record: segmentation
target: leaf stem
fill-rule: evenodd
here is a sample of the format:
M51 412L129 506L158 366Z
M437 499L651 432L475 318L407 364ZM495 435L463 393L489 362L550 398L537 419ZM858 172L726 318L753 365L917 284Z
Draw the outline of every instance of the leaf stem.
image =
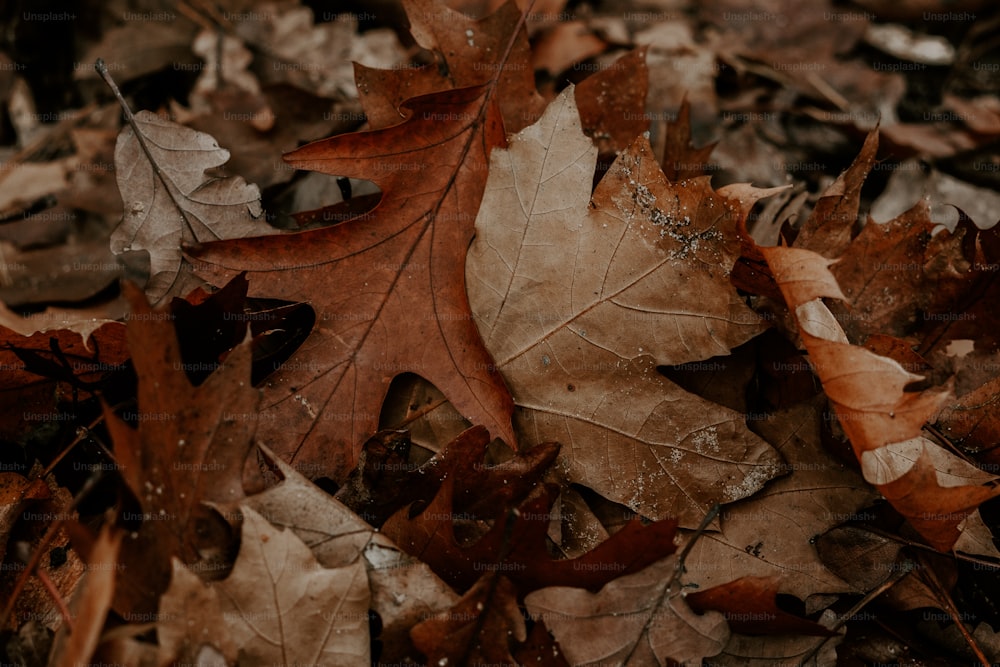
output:
M687 542L684 548L678 558L673 575L668 583L666 591L669 593L673 586L679 579L681 575L685 572L684 563L693 548L694 544L704 532L712 521L717 517L721 509L721 504L716 501L711 507L701 523Z

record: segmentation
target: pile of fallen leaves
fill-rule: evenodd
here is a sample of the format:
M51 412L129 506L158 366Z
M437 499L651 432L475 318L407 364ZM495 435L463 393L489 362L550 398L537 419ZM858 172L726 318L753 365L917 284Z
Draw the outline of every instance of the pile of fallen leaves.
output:
M837 5L787 0L635 3L625 10L562 2L376 2L368 8L286 0L114 2L94 4L91 18L14 2L1 58L0 207L0 660L3 664L234 665L744 665L985 664L1000 661L1000 554L994 540L1000 484L1000 194L999 56L984 2Z

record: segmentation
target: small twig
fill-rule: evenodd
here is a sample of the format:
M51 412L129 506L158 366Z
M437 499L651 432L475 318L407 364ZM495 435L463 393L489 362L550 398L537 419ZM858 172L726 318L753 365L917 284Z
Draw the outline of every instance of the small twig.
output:
M448 399L442 398L424 407L410 415L391 428L391 430L400 430L404 428L409 424L426 415L435 410L446 403Z
M720 512L721 504L716 501L712 506L698 527L687 542L683 550L677 558L672 575L667 582L655 603L649 606L650 613L639 635L640 638L649 631L650 625L657 616L657 611L664 605L665 601L672 598L672 589L685 571L684 564L694 545L707 528ZM629 662L637 644L632 647L625 661Z
M840 616L837 621L828 629L835 632L873 600L891 588L914 569L914 561L906 560L899 564L900 568L875 588L870 591L844 614ZM807 653L803 656L799 663L799 667L803 667L822 647L831 637L824 637Z
M15 583L8 600L0 614L0 627L5 627L14 607L15 602L26 585L28 580L39 564L41 557L64 523L69 512L74 511L79 504L95 487L102 476L102 472L99 470L86 479L82 487L60 514L59 518L53 521L37 545L26 565L25 569Z
M154 172L177 210L191 235L192 240L198 240L194 227L188 218L184 210L178 202L170 185L153 156L139 127L134 115L115 82L111 76L103 59L98 58L95 64L95 69L112 91L123 111L126 119L133 131L134 135Z
M974 637L968 630L963 623L959 612L947 590L925 559L927 558L921 554L917 556L922 562L920 577L934 592L939 601L943 602L948 613L970 648L984 667L990 667L991 663Z
M679 579L685 571L684 563L696 542L715 518L717 517L721 509L721 504L716 501L709 510L699 526L692 535L685 545L681 553L678 557L673 574L667 585L666 592L669 593L673 586Z
M33 573L42 584L58 609L70 633L74 631L74 621L71 613L62 597L61 593L44 570L35 568ZM30 548L26 543L18 543L18 546L23 546L24 550L17 550L18 559L28 567L32 560Z

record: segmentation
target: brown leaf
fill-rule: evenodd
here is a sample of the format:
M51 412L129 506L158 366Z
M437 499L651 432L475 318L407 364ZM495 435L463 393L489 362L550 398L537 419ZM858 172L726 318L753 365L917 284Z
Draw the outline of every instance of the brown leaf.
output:
M271 443L277 454L294 465L312 467L312 477L328 476L342 481L355 464L363 442L377 430L380 407L393 377L402 372L418 373L437 385L462 413L513 445L516 441L509 422L511 399L469 316L462 261L473 232L472 212L479 207L489 149L505 141L489 88L467 88L411 100L412 115L406 122L380 131L344 135L305 146L286 158L297 167L374 180L385 195L376 210L352 221L313 231L206 245L193 251L201 274L220 285L239 271L250 269L251 295L309 302L316 311L316 326L306 341L266 385L260 437Z
M405 117L401 107L405 100L422 95L482 84L498 75L498 99L506 131L515 132L535 121L544 109L544 102L536 90L527 35L523 28L519 30L508 59L502 62L514 29L518 24L521 12L513 1L506 2L495 12L477 21L449 7L439 0L407 0L403 3L410 21L410 30L419 45L436 52L437 64L420 67L404 67L381 71L355 64L355 74L358 91L370 124L375 129L397 124Z
M229 152L219 147L211 136L184 127L146 111L141 111L134 116L143 140L137 138L132 126L127 126L119 136L115 151L115 160L118 183L125 205L124 219L111 235L111 246L114 253L143 250L150 252L151 274L144 291L156 303L168 296L184 294L195 286L183 267L181 245L238 237L269 234L275 231L262 220L255 220L262 215L259 190L238 177L220 178L206 175L206 171L224 164L229 158Z
M878 497L855 472L847 468L825 451L822 444L821 427L824 414L817 400L790 407L753 422L755 431L777 448L785 461L780 467L790 474L770 483L751 498L722 508L719 532L706 532L695 543L685 563L687 574L683 580L705 589L745 577L781 577L780 591L804 599L817 593L858 592L855 587L824 567L811 541L834 526L859 516L860 511Z
M619 152L625 150L644 132L648 130L650 124L645 109L649 76L646 60L647 48L639 48L628 53L607 67L587 77L575 87L575 97L584 133L592 139L598 148L602 161L607 155L609 164Z
M232 573L225 580L205 585L196 577L178 576L163 597L167 609L176 610L159 623L168 623L171 641L196 650L200 643L210 643L231 652L229 641L239 648L239 661L250 664L297 663L348 665L369 664L368 610L369 593L364 565L360 562L334 569L323 568L309 550L291 531L278 530L253 510L244 509L242 546ZM181 626L201 624L215 629L209 637L186 629ZM199 606L183 606L190 600L199 600Z
M454 606L415 625L411 631L414 644L428 659L428 664L443 664L461 666L485 665L516 665L510 646L511 639L522 642L526 639L525 622L517 603L515 588L506 577L493 572L484 574Z
M961 522L984 501L1000 494L998 481L920 435L923 424L934 416L949 398L949 388L904 393L905 386L923 378L907 372L897 362L849 344L841 328L819 298L844 298L828 266L829 261L810 251L787 248L761 248L790 308L795 312L804 345L841 424L850 439L866 480L875 486L930 544L943 552L951 548L959 537Z
M575 585L594 590L616 577L639 570L674 550L675 520L663 520L644 527L637 518L592 550L575 559L554 560L546 547L546 533L552 516L551 508L557 497L557 487L549 484L541 486L518 507L498 507L491 529L471 545L463 546L455 536L456 520L468 517L455 512L453 502L454 480L450 477L444 481L434 500L415 517L410 518L405 509L389 519L381 531L409 553L429 564L441 577L461 590L469 588L484 571L500 572L514 582L521 594L548 585Z
M600 182L591 204L587 204L597 151L582 132L571 89L566 91L551 105L541 120L512 139L510 149L494 151L490 175L466 269L470 302L482 335L515 396L517 428L527 442L560 441L569 478L649 517L678 516L683 525L697 525L714 501L729 502L752 494L778 472L774 450L746 430L742 415L689 394L655 372L656 364L683 364L729 354L731 349L765 329L762 320L746 306L727 278L739 251L734 232L737 214L733 203L712 191L706 179L667 184L646 139L638 139Z
M122 25L105 30L100 42L91 46L80 60L81 63L93 64L98 58L103 59L118 83L122 84L155 72L177 66L194 66L197 62L189 47L198 31L198 26L183 15L179 16L170 12L151 12L153 20L131 20ZM96 79L98 75L93 67L74 68L74 79Z
M456 511L491 519L498 506L514 505L529 494L555 460L560 447L555 443L542 443L526 452L517 452L510 460L494 465L484 465L483 460L490 442L489 433L481 425L463 431L438 454L421 466L407 462L410 444L405 431L381 431L367 441L359 464L336 494L337 499L343 502L373 525L379 526L393 513L406 505L419 500L430 502L445 478L455 479L454 500Z
M694 148L691 138L690 105L686 98L679 108L676 120L667 123L664 140L662 168L667 180L674 182L705 175L709 170L709 157L717 144L713 143L699 148Z
M201 579L175 557L172 561L172 575L169 587L160 598L158 610L155 615L158 646L158 665L169 665L175 662L195 662L203 647L210 646L219 651L230 664L237 660L237 647L221 621L222 613L217 592L213 587L204 585Z
M18 322L7 317L9 311L0 311L0 366L0 397L7 408L0 413L0 437L15 442L28 442L35 430L49 428L54 424L72 424L72 415L66 412L55 390L61 381L81 389L80 398L89 395L88 388L97 390L106 374L121 370L129 357L125 342L125 328L120 322L67 322L56 316L54 321L46 317ZM22 327L23 335L7 328L11 324ZM42 328L42 332L30 333L28 329Z
M826 188L809 217L799 230L795 240L795 247L812 250L828 258L838 258L847 248L853 236L858 216L861 189L874 164L878 147L878 131L869 132L861 151L850 167L839 175L836 181Z
M551 76L557 76L575 64L600 55L608 48L609 44L589 28L586 22L580 20L560 22L537 38L533 50L533 68L546 70Z
M997 378L966 394L948 405L937 418L937 425L946 436L967 452L975 455L978 460L992 464L1000 464L1000 394L1000 378Z
M170 558L175 555L188 564L200 560L199 535L216 521L203 502L232 503L243 497L242 468L253 443L259 392L250 385L250 348L246 343L234 349L222 366L198 387L193 387L187 378L174 329L165 310L152 310L137 287L126 284L125 291L132 305L128 328L128 343L139 379L138 400L138 430L133 429L107 407L105 415L123 477L142 507L142 523L137 536L124 542L122 559L127 566L123 570L115 605L119 611L155 608L155 599L166 587L170 572Z
M380 616L382 631L377 639L382 646L381 660L393 662L413 653L408 630L418 621L451 606L458 596L423 563L409 557L388 539L334 498L311 483L298 471L284 463L262 447L283 477L281 482L261 493L248 497L244 504L268 519L271 524L289 529L310 548L319 563L328 568L338 568L362 562L367 570L371 599L370 608Z
M971 223L961 224L954 233L945 230L935 233L937 225L931 221L929 204L922 199L915 207L886 223L869 222L847 248L831 270L851 306L850 312L840 316L844 328L851 340L859 340L876 333L900 337L917 333L925 335L943 321L957 318L953 311L980 280L989 274L973 268L975 263L974 240L977 232ZM971 241L974 246L970 257L967 248Z
M781 583L779 577L743 577L734 581L704 590L688 593L685 600L694 612L703 614L710 610L722 613L733 632L747 634L831 636L835 634L819 624L786 612L777 606L777 596Z
M64 624L53 639L53 648L49 658L49 665L56 667L75 667L92 657L98 644L112 600L115 584L115 573L118 569L118 553L123 535L106 525L101 531L88 557L87 570L75 592L69 607L75 621L72 630Z
M615 579L595 594L579 588L553 587L537 591L525 597L525 605L533 618L543 620L555 636L570 664L614 664L635 666L680 664L699 664L703 658L717 655L727 643L730 633L723 615L713 611L701 616L691 611L677 590L665 590L675 568L675 558L671 557L660 561L637 573Z

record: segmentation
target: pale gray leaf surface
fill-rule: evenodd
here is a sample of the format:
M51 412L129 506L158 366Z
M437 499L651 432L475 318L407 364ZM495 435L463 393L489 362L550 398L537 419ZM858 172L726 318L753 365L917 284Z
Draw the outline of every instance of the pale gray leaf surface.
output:
M156 303L168 296L180 295L196 284L189 271L183 269L181 245L225 239L268 235L277 232L260 218L263 212L258 188L239 177L222 178L208 175L206 171L223 165L229 158L229 152L219 146L211 136L169 121L147 111L141 111L134 116L159 175L142 148L131 126L126 126L119 135L115 150L116 175L124 206L123 220L111 235L111 249L117 254L129 251L147 251L150 256L150 278L145 288L148 297Z

